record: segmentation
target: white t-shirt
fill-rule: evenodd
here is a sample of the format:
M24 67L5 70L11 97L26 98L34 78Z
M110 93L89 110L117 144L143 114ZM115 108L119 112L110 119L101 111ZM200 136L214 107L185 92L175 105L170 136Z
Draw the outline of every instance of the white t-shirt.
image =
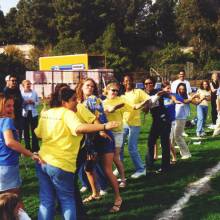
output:
M180 79L176 79L178 80L173 81L171 85L171 91L172 93L176 93L177 86L181 83L184 83L186 85L187 93L188 94L192 93L192 91L189 81L186 80L182 81Z

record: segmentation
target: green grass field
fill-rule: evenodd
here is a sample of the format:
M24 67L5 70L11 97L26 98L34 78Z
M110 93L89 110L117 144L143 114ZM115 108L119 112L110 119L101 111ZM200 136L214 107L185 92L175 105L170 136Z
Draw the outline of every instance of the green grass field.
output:
M192 129L186 129L186 131L190 136L186 139L193 157L188 160L180 160L180 156L177 149L178 160L177 164L173 166L171 172L166 174L153 174L134 180L128 177L134 172L134 169L126 148L125 155L125 167L127 179L127 187L121 191L123 202L121 212L114 214L109 214L108 209L112 206L113 198L113 192L109 186L108 194L101 200L86 205L90 219L103 220L127 220L131 219L146 220L154 219L156 215L157 215L174 204L184 193L185 189L189 183L197 180L203 176L206 169L215 166L220 159L220 137L211 138L212 130L207 130L208 134L207 138L201 141L203 142L199 145L194 145L190 138L190 137L195 136L195 127ZM208 193L192 198L183 210L183 219L208 219L206 220L220 219L220 209L218 208L220 203L220 175L218 175L211 181L211 189ZM21 174L23 179L22 194L26 209L32 219L36 219L39 201L38 198L38 184L35 176L34 163L28 159L23 159L20 161L21 167ZM148 115L142 128L139 140L139 150L144 161L146 151L146 145L150 124L151 122L150 115ZM195 116L195 107L192 107L191 119ZM155 162L159 167L160 160ZM25 169L25 164L28 164L28 170ZM210 115L207 122L210 123ZM84 198L88 193L83 195Z

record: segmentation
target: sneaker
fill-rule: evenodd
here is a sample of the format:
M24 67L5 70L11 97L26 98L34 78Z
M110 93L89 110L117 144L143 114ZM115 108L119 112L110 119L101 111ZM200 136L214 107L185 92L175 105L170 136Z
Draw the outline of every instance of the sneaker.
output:
M197 137L201 137L201 135L198 131L196 134Z
M108 192L105 190L100 190L100 194L101 196L105 196Z
M117 169L116 168L113 172L114 175L117 176L119 175L119 173Z
M206 136L206 134L207 133L203 132L199 135L202 137Z
M130 176L132 177L130 178L136 179L142 176L145 176L146 175L146 171L144 168L144 171L140 172L136 172Z
M83 193L87 191L87 187L84 186L80 189L81 190L79 191Z
M183 160L191 158L191 154L189 155L185 155L180 158Z
M183 137L188 137L188 134L184 132L182 134Z

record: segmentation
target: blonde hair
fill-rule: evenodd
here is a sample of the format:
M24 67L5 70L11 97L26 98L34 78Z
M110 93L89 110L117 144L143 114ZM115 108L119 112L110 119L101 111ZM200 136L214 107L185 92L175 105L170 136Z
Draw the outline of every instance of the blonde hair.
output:
M120 88L120 87L119 83L115 82L112 82L110 83L106 86L104 91L105 95L107 95L109 90L110 90L111 87L115 87Z
M13 100L13 97L11 96L7 97L2 93L0 93L0 118L6 117L5 116L5 112L4 114L5 106L6 102L9 100ZM11 116L14 117L14 116L15 115Z
M31 83L30 80L23 80L22 83L23 88L26 83Z

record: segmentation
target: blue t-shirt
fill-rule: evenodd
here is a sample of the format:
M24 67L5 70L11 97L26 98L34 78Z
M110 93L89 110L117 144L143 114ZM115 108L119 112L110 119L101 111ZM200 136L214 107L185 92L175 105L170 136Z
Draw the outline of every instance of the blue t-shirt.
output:
M190 108L189 104L181 103L183 104L177 104L175 105L176 117L177 120L183 120L187 119L187 118L190 114ZM176 95L176 99L181 102L185 101L184 100L184 98L177 94Z
M18 140L18 137L15 126L14 127L13 119L9 118L0 118L0 165L7 166L14 165L18 165L19 161L19 153L6 146L3 133L7 130L11 130L15 139Z
M163 96L164 104L165 108L166 108L169 119L172 123L173 120L174 122L176 117L175 107L175 103L171 100L173 99L171 99L167 96ZM170 95L176 96L175 94L171 93Z

